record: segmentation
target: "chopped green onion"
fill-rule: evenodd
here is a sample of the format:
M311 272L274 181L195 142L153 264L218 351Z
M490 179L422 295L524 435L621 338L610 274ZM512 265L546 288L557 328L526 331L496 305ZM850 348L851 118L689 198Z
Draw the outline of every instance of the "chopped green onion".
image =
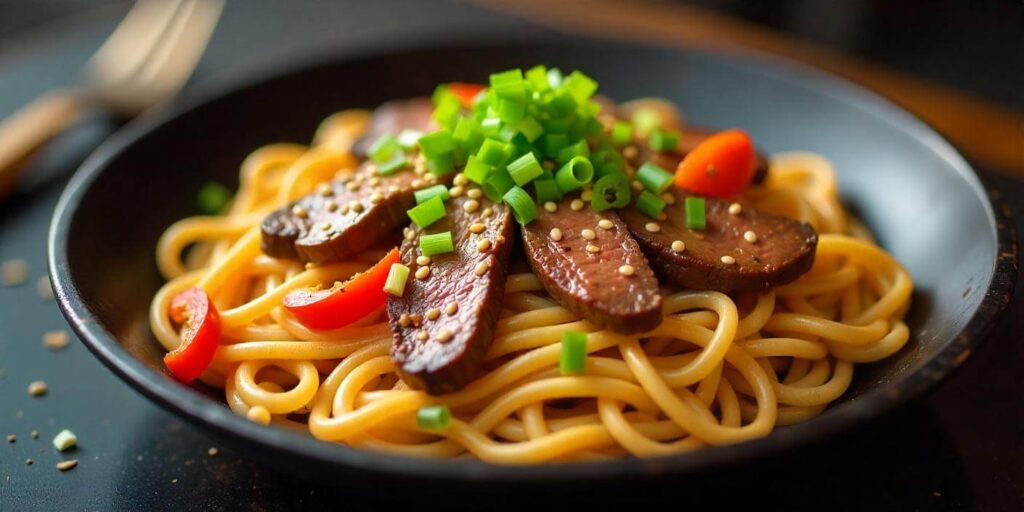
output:
M627 123L620 121L615 121L613 125L611 133L612 141L618 146L626 145L632 141L633 133L633 126Z
M478 159L485 164L495 167L499 167L504 165L510 156L510 149L507 143L492 139L486 139L481 146L477 154Z
M559 91L550 97L546 102L544 106L554 117L563 117L568 115L576 110L577 104L572 94L566 91Z
M517 83L523 81L524 78L521 69L515 68L500 72L489 75L489 82L492 87L503 84L512 83Z
M542 204L549 201L555 202L562 201L563 195L554 179L535 179L533 183L535 190L538 204Z
M496 117L485 117L480 123L482 133L487 137L496 137L501 127L501 120Z
M444 175L453 171L455 166L455 154L454 152L432 158L427 158L427 167L430 172L435 175Z
M441 126L447 129L452 128L461 111L462 107L461 101L453 94L449 91L447 94L442 96L439 101L435 102L435 109L431 117Z
M377 166L379 175L386 176L393 174L397 171L409 166L409 162L404 152L399 151L395 153L388 161L380 163Z
M446 230L445 232L433 234L421 234L419 242L420 250L424 256L431 256L448 253L454 251L454 245L451 232Z
M493 167L481 161L477 155L472 155L467 160L463 173L467 179L479 185L482 185L493 170Z
M443 202L451 197L446 186L442 184L438 184L427 188L414 191L414 196L417 204L421 204L436 196L440 196Z
M551 88L557 88L561 86L563 80L563 76L561 72L558 68L553 68L547 71L547 79L549 84Z
M569 140L567 135L560 133L548 133L543 136L543 151L545 156L552 158L557 157L559 152L569 144Z
M589 160L582 156L578 156L571 159L556 172L555 177L556 182L561 192L566 193L579 189L585 184L590 182L593 177L593 167Z
M454 96L449 87L448 84L439 84L434 90L432 96L432 102L435 106L439 104L447 97Z
M689 229L695 229L702 230L706 228L705 199L701 197L694 197L690 196L685 198L686 227Z
M635 130L641 136L649 133L660 126L661 120L660 116L656 110L649 108L641 108L635 112L631 120Z
M665 192L672 184L674 179L673 175L655 164L651 162L644 162L636 172L636 179L648 190L657 194Z
M410 150L415 148L419 139L423 134L423 132L409 129L405 129L398 135L397 140L398 144L405 150Z
M399 297L403 296L406 283L410 272L410 268L400 263L393 263L391 266L383 288L385 292L391 295Z
M502 169L496 169L483 183L482 188L486 196L494 202L501 202L503 197L508 190L515 186L515 182L506 170Z
M577 102L583 102L589 99L597 90L597 84L594 80L577 70L572 72L563 82L564 88L569 91Z
M428 200L407 211L407 215L415 224L421 228L426 228L442 218L446 215L446 210L443 202L440 196L435 196Z
M525 102L515 101L511 99L503 99L499 102L498 111L498 116L500 120L506 123L513 124L518 122L524 118L526 113L526 107Z
M559 151L557 159L560 164L564 164L576 157L585 157L589 158L590 154L589 147L586 140L579 139L576 143L565 147Z
M666 202L648 190L643 190L639 196L636 205L637 209L652 219L656 219L666 206Z
M367 153L371 160L379 164L390 160L395 152L401 150L401 147L396 139L391 134L385 134L381 136L368 148Z
M544 132L544 128L532 117L526 117L519 122L516 127L519 132L531 143L538 139Z
M648 143L652 150L659 151L668 152L677 150L680 136L678 132L658 129L656 129L650 133Z
M504 195L502 199L512 210L513 215L517 222L522 225L526 225L537 217L537 213L536 206L531 197L522 188L516 187L511 187Z
M578 331L568 331L563 333L561 344L560 371L562 375L580 375L584 373L586 368L587 348L587 341L588 337L587 333Z
M591 210L599 212L614 208L622 208L628 205L631 199L631 188L625 177L620 174L609 174L602 177L596 181L592 189Z
M450 132L446 130L440 130L421 136L418 142L423 154L429 160L434 159L448 155L454 152L456 147L455 142Z
M547 71L546 67L542 65L538 65L528 70L525 74L525 78L534 89L535 91L542 92L549 90L551 86L547 78Z
M208 215L213 215L221 213L225 207L231 200L232 194L229 189L218 183L210 181L203 184L198 193L196 199L199 210Z
M461 117L458 121L453 132L453 138L457 146L462 149L465 153L470 154L476 151L483 142L484 135L478 123L470 117Z
M451 414L449 408L444 405L422 406L417 412L417 425L420 429L436 431L446 430L450 426L451 420Z
M528 153L508 164L507 170L516 184L521 187L525 185L539 176L543 173L543 169L533 153Z

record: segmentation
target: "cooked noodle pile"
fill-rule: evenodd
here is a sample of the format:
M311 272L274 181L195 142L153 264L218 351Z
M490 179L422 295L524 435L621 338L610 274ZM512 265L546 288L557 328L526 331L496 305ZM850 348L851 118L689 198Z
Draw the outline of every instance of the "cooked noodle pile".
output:
M258 149L243 162L238 195L224 216L186 218L167 229L158 246L158 264L168 281L151 302L151 325L157 339L170 352L180 341L166 311L175 294L195 285L207 290L221 313L222 339L213 363L200 380L223 390L228 406L238 414L311 434L318 439L364 448L420 457L472 456L489 462L507 464L670 454L767 436L775 427L810 420L843 394L851 383L855 363L876 361L899 351L910 335L902 319L908 308L913 283L905 268L872 242L868 232L848 216L839 202L831 163L809 152L773 155L768 181L748 191L742 202L754 207L811 223L821 236L813 269L795 282L761 294L727 295L712 291L664 289L664 322L654 331L637 337L599 330L558 306L544 291L534 273L513 271L507 282L504 309L484 371L464 390L441 397L410 389L399 379L389 355L391 336L383 309L354 327L317 333L304 327L282 309L282 298L292 290L342 281L380 260L388 246L367 252L355 260L314 267L261 254L259 222L265 214L312 191L317 184L351 172L357 164L349 148L366 127L367 111L344 111L323 122L312 147L280 143ZM561 333L572 330L590 332L585 376L561 376L559 366ZM447 404L455 417L443 433L421 431L416 424L417 409L430 404Z

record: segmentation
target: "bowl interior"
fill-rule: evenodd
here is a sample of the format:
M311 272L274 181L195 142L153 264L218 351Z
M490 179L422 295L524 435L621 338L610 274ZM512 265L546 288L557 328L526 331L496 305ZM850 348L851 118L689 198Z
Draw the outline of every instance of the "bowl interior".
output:
M928 128L874 96L800 67L778 62L765 63L707 54L613 45L586 45L427 50L368 59L346 60L310 68L252 85L169 116L161 116L138 123L94 156L71 186L55 222L53 263L67 309L90 344L105 345L109 365L134 359L154 372L129 372L136 386L177 387L162 371L162 352L148 330L147 311L150 299L162 282L154 264L154 247L161 232L174 221L194 213L195 191L209 179L236 186L239 164L249 151L271 142L308 142L321 118L343 108L373 106L389 99L430 94L435 84L445 81L485 81L488 73L500 68L540 63L585 71L600 82L601 92L617 99L660 95L679 103L689 120L715 127L743 127L768 152L801 149L819 152L835 162L844 199L911 273L917 286L909 319L913 339L900 354L879 363L859 368L852 389L815 423L853 407L860 397L877 396L907 380L940 354L947 355L983 300L993 275L999 245L993 211L976 176L958 154ZM194 411L223 408L216 397L189 396Z

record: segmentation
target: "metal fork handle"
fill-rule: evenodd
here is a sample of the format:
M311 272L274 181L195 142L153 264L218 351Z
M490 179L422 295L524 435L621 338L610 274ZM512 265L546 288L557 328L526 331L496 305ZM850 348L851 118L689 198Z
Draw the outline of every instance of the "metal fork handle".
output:
M81 117L85 105L82 95L71 89L63 89L48 93L22 108L0 124L0 200L6 198L14 189L28 160L41 146L61 133Z

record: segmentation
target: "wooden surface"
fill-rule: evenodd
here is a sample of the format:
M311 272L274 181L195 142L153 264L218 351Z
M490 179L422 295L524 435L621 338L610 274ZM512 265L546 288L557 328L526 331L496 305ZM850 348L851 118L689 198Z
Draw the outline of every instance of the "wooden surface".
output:
M850 79L886 97L910 111L938 130L970 158L979 164L1024 177L1024 113L975 96L928 82L821 47L768 28L692 6L658 1L594 0L517 0L513 1L475 0L481 4L561 30L597 36L666 45L695 47L733 53L769 53L797 60Z

